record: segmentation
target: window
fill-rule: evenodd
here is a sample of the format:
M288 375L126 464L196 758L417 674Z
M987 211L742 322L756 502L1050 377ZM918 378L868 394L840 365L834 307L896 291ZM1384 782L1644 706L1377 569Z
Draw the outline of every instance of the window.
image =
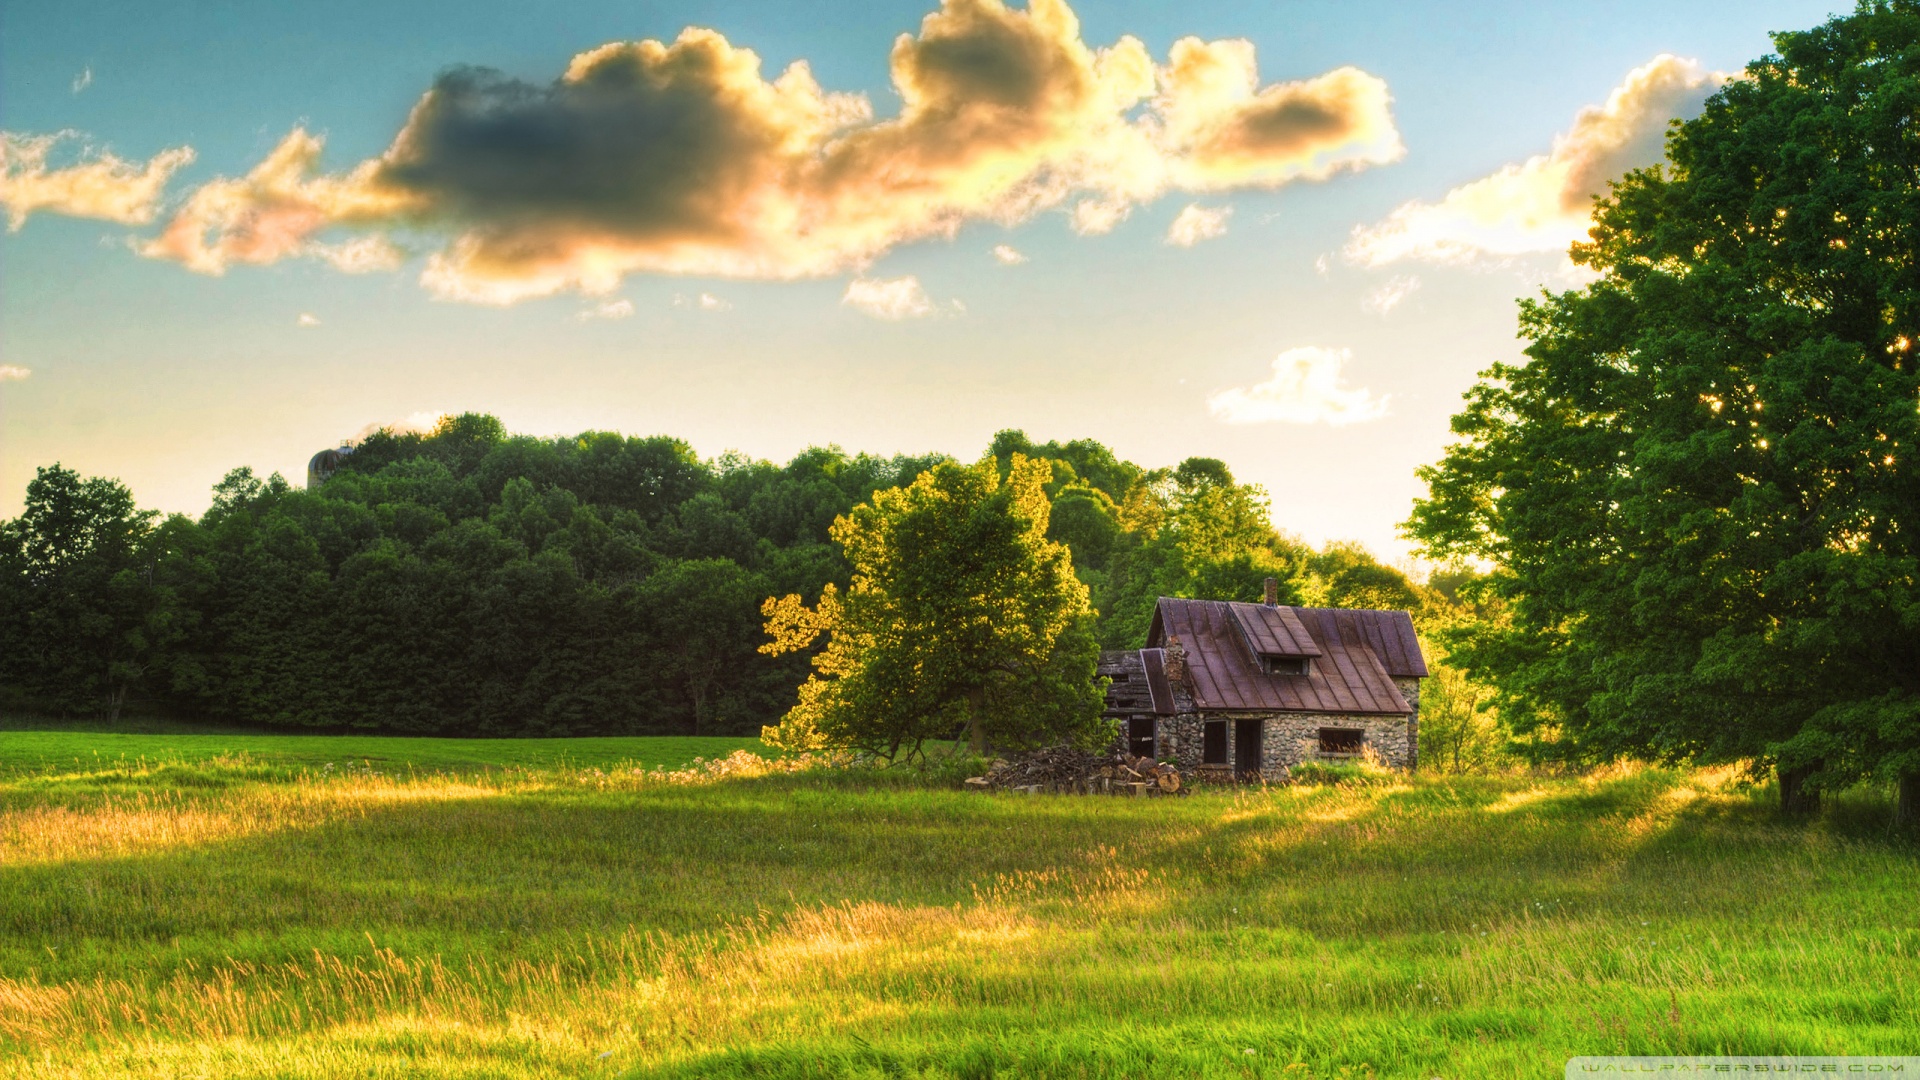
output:
M1212 765L1224 765L1228 763L1228 725L1226 720L1205 722L1203 732L1202 763Z
M1270 674L1304 675L1309 673L1310 659L1305 657L1290 657L1263 655L1261 659L1264 672Z
M1107 675L1111 682L1115 684L1124 683L1130 681L1130 674L1125 672L1118 672Z
M1135 757L1157 757L1155 738L1155 720L1150 717L1136 717L1128 719L1128 750Z
M1320 728L1318 734L1318 749L1321 754L1336 755L1355 755L1360 753L1364 742L1364 731L1355 729L1329 728Z

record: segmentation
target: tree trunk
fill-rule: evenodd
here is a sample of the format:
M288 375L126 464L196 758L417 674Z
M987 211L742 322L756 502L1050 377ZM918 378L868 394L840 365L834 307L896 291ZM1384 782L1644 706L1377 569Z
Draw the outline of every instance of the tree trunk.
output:
M969 708L968 731L970 752L976 755L985 756L987 747L983 723L984 699L984 689L975 689L968 694Z
M1903 773L1898 779L1898 795L1895 812L1895 823L1897 827L1910 828L1920 823L1920 773Z
M1806 781L1823 766L1823 761L1784 769L1776 769L1779 784L1782 812L1789 814L1810 814L1818 810L1820 802L1819 791L1807 788Z

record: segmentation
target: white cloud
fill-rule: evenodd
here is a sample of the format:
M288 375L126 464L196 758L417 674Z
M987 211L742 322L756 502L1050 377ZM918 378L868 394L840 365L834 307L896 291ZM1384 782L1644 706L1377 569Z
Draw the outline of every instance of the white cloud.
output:
M321 320L316 316L310 313L303 312L299 314L296 320L296 326L304 328L316 327L321 325Z
M1345 252L1350 260L1374 267L1406 259L1461 263L1481 259L1566 251L1570 244L1587 239L1593 198L1626 171L1662 161L1668 121L1697 115L1706 99L1728 80L1725 74L1704 72L1698 62L1665 54L1630 72L1603 104L1582 109L1569 130L1555 137L1552 150L1450 190L1438 203L1408 202L1374 225L1356 227Z
M732 308L732 303L711 293L703 292L691 298L683 294L675 294L672 302L675 307L691 307L699 310L713 312L725 311Z
M1001 264L1009 266L1018 265L1028 261L1028 256L1007 244L998 244L992 250L993 257Z
M842 303L856 308L875 318L893 320L923 317L934 314L937 309L914 275L891 279L857 279L850 282L842 298Z
M1224 235L1227 230L1227 220L1232 213L1232 207L1208 208L1192 203L1184 208L1171 224L1165 241L1174 246L1190 247L1200 242Z
M1421 287L1421 280L1416 276L1395 276L1371 294L1363 302L1363 307L1367 310L1383 316L1390 312L1408 297Z
M619 300L606 301L577 312L576 319L583 321L601 319L615 320L627 318L634 313L634 306L629 299L617 299Z
M7 364L0 366L0 382L26 380L31 374L31 369L20 366Z
M1225 423L1242 424L1274 421L1308 424L1324 422L1335 427L1377 419L1387 413L1388 397L1374 397L1368 389L1341 386L1342 367L1350 357L1350 351L1303 346L1283 352L1272 363L1272 378L1247 388L1233 388L1212 395L1208 400L1209 410Z
M89 87L93 81L93 73L89 64L82 72L73 79L71 85L72 94L78 95Z
M307 252L325 261L341 272L355 274L396 269L403 261L403 252L386 238L378 235L371 235L335 244L311 243Z

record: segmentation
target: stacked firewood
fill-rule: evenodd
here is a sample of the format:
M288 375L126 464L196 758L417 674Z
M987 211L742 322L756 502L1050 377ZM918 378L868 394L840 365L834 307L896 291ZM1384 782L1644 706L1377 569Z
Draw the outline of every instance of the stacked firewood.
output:
M996 759L985 774L965 781L971 789L1006 790L1026 793L1117 794L1137 797L1184 794L1180 773L1174 765L1120 752L1099 756L1064 745L1037 750L1012 759Z

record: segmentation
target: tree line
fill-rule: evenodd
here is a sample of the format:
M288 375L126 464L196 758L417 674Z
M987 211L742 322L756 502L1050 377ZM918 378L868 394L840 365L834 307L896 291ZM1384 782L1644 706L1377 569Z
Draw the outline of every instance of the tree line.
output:
M752 734L788 714L822 644L769 652L762 606L773 597L853 599L854 568L834 522L869 514L951 459L941 455L880 457L815 447L781 465L731 454L703 460L682 440L591 432L565 439L511 435L490 415L446 417L432 433L379 431L361 440L327 480L308 489L240 467L216 484L210 508L197 518L140 510L124 485L52 465L37 471L19 517L0 524L0 710L111 717L130 707L196 718L289 728L473 735ZM1286 602L1422 609L1440 598L1350 543L1313 549L1273 528L1266 495L1215 459L1193 458L1171 468L1144 469L1091 440L1037 444L1016 430L999 433L976 466L1011 482L1018 462L1024 510L1067 555L1070 586L1086 591L1085 648L1139 646L1158 595L1258 600L1265 576L1280 578ZM934 708L919 730L946 723ZM995 715L1016 715L1008 698Z

